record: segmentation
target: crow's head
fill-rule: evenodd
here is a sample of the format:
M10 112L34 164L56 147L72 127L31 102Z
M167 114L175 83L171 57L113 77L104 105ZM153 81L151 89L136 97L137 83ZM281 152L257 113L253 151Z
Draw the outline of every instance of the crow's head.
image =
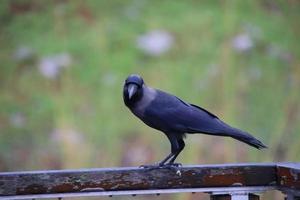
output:
M124 102L127 106L131 106L136 102L142 98L143 94L143 88L144 82L141 76L140 76L136 74L131 74L133 75L129 75L125 81L123 91L123 96Z

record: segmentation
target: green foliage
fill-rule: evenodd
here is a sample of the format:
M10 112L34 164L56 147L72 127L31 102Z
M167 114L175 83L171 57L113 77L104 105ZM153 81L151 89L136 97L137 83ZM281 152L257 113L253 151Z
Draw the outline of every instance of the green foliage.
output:
M298 144L300 127L298 122L300 118L299 101L300 82L299 13L300 4L295 1L208 1L90 1L2 1L0 8L0 41L1 45L0 56L1 63L0 72L0 131L0 170L12 170L90 167L102 167L143 164L140 158L147 162L157 161L170 151L167 139L138 121L125 107L122 100L122 85L125 78L132 73L140 73L149 85L169 91L192 103L200 105L212 111L227 122L250 132L269 146L269 150L259 151L229 139L193 135L187 139L189 144L178 160L187 163L205 163L271 161L296 161L299 155L300 149ZM140 35L156 29L168 31L174 38L174 44L168 52L159 56L151 56L144 53L136 45L136 40ZM69 67L62 68L58 76L52 79L44 77L39 71L39 63L43 58L66 52L71 57L72 61ZM248 51L239 51L233 48L232 41L240 34L247 34L254 44ZM16 58L15 53L21 45L32 49L31 55L24 60ZM145 152L146 159L138 153L131 155L137 159L127 163L128 152Z

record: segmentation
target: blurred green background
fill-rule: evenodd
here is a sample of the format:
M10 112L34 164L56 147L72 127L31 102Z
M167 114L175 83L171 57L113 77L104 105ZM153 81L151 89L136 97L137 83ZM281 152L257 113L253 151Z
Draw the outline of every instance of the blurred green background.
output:
M124 105L122 98L122 88L125 78L132 73L137 73L144 77L147 84L175 94L186 101L199 105L211 111L230 124L248 131L269 146L268 150L259 151L232 139L200 135L190 135L186 140L187 146L178 158L179 162L186 164L199 164L237 162L256 162L299 161L300 149L300 49L299 45L300 27L300 3L296 0L274 0L214 1L206 0L196 1L116 0L112 1L96 0L57 1L21 0L1 0L0 5L0 91L0 171L132 166L159 161L169 152L170 146L167 137L148 127L134 117ZM195 198L187 195L186 198Z

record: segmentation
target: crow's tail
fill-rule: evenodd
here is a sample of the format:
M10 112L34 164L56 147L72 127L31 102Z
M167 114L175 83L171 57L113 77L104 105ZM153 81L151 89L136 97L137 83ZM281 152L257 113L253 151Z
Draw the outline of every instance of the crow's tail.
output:
M267 147L266 145L265 145L260 141L248 133L240 130L238 129L232 128L232 131L229 132L231 133L227 133L228 135L229 136L240 141L245 143L258 149L268 148Z

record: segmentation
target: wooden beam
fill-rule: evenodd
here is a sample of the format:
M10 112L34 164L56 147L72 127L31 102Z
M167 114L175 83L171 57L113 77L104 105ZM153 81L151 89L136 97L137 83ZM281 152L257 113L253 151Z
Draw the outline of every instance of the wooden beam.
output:
M115 194L106 192L143 191L144 194L153 190L160 190L208 188L222 188L231 187L235 188L250 187L260 187L277 186L276 166L272 164L231 164L229 165L215 165L185 166L180 169L180 173L172 169L157 169L153 170L137 168L90 169L76 170L65 170L21 172L12 172L0 173L0 196L35 195L46 195L74 193L89 193L96 192L98 193Z

